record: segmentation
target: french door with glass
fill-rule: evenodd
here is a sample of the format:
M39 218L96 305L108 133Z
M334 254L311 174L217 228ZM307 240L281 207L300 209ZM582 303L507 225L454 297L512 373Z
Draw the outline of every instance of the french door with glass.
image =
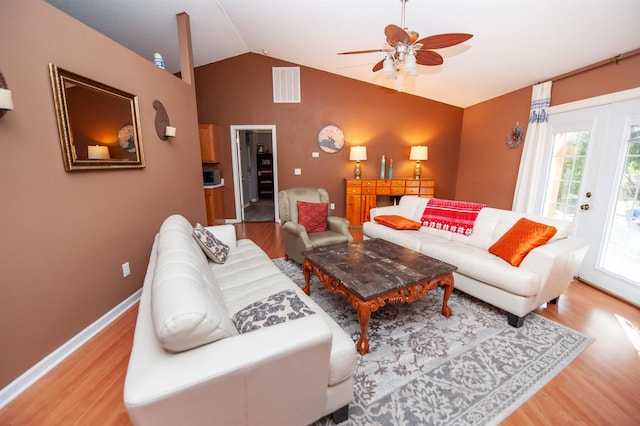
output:
M542 215L574 221L576 227L575 236L589 240L589 249L577 277L640 306L640 99L626 101L549 115L547 158L548 172L541 209Z

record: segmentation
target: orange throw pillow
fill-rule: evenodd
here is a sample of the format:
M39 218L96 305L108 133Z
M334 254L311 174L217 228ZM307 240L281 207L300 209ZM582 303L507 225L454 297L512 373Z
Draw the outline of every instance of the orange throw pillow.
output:
M304 226L307 232L307 233L322 232L327 231L328 203L312 203L297 200L298 216L298 223Z
M398 215L381 215L376 217L375 215L374 220L383 225L390 227L394 229L403 230L416 230L421 228L421 224L417 222L403 217Z
M502 258L513 266L519 266L525 257L530 251L539 246L544 244L556 234L557 230L555 227L532 221L525 218L521 218L497 241L487 250L491 253Z

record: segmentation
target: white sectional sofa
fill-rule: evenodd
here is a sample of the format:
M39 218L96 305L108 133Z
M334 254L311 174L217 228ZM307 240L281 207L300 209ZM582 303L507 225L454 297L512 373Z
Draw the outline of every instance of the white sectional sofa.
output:
M135 425L307 425L331 413L337 421L345 419L353 396L353 375L357 359L354 341L316 304L294 283L276 267L263 250L249 239L236 240L235 228L231 225L207 227L219 240L230 247L226 261L222 264L209 261L192 235L193 227L183 216L173 215L165 220L154 242L142 292L133 345L125 381L124 403ZM260 325L260 309L254 310L256 301L271 309L269 316L282 304L298 309L302 304L304 316L294 319L281 318L281 322L240 334L232 318L244 320L242 328Z
M457 270L454 274L455 288L506 311L509 323L515 327L522 327L525 315L547 302L556 303L559 296L566 291L586 253L588 245L586 241L572 237L573 225L567 222L536 216L520 214L511 211L487 207L481 209L474 224L472 234L468 236L440 229L423 226L416 230L398 230L376 222L375 217L382 215L400 216L417 222L421 221L422 214L429 199L412 196L403 196L397 205L374 208L370 211L370 221L363 224L364 238L381 238L457 266ZM517 268L487 250L522 217L556 227L557 232L547 243L531 250Z

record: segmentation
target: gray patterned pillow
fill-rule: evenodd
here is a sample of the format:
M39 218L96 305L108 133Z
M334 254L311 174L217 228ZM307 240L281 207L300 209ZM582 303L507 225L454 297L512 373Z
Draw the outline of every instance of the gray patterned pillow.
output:
M253 303L242 309L232 316L232 320L239 332L244 333L292 320L316 313L304 303L293 290L284 290Z
M216 238L213 234L198 223L193 230L194 237L209 259L216 263L223 264L227 259L229 251L229 246L228 246Z

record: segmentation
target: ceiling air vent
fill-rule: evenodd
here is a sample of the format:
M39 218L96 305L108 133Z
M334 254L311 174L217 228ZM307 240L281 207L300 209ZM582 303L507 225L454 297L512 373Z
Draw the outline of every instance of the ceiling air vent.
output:
M300 103L300 67L272 67L273 79L273 99L274 103Z

